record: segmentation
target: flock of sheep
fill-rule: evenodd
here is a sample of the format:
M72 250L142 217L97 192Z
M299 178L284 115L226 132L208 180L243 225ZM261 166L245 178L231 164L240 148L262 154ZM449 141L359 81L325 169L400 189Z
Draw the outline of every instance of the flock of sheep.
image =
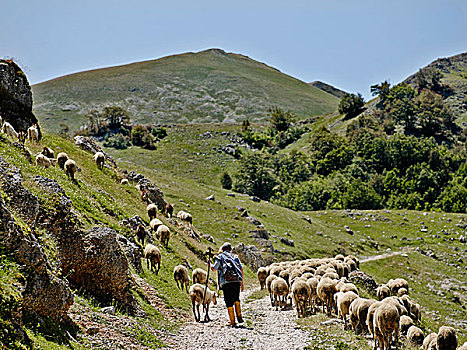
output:
M289 302L293 300L297 313L297 317L305 317L309 308L312 313L316 313L322 307L322 312L331 315L333 311L344 321L344 329L348 329L348 324L358 334L364 335L368 334L372 337L375 349L390 350L392 342L399 349L399 334L406 336L408 343L413 346L420 346L424 350L455 350L458 344L457 336L454 328L444 326L440 328L438 334L432 333L425 337L422 330L417 325L421 320L421 314L420 305L408 296L409 288L407 281L401 278L392 279L378 287L376 292L378 300L359 297L359 293L357 287L347 279L350 273L359 268L359 260L354 256L338 255L334 258L312 259L275 263L259 269L257 274L261 289L267 288L272 306L276 308L288 306ZM467 343L458 349L467 350Z

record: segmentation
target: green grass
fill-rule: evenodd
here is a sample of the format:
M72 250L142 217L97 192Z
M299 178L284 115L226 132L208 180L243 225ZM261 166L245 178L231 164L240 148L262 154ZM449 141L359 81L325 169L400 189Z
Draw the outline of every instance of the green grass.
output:
M190 53L162 58L157 60L141 62L120 66L77 73L59 78L33 86L34 111L47 131L58 131L60 122L68 124L72 130L78 129L85 119L84 115L92 109L99 108L109 105L118 105L128 109L138 122L149 123L221 122L227 117L238 122L248 118L252 121L264 120L269 107L276 105L286 110L290 110L302 117L318 115L336 110L339 101L337 97L261 63L241 55L231 53L223 54L215 50L207 50L197 53ZM65 111L67 106L76 106L70 111Z

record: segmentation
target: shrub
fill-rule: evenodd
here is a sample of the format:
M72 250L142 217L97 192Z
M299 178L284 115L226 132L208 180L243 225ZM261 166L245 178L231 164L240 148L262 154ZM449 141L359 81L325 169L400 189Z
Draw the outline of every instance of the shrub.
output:
M228 173L227 172L223 172L221 176L221 185L223 189L227 189L228 190L232 189L232 179Z

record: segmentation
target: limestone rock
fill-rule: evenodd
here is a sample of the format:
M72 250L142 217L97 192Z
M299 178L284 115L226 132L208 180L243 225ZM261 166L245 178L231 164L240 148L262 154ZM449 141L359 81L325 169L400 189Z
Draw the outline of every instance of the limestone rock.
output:
M233 248L233 252L238 255L241 261L249 266L255 271L260 267L266 265L266 263L257 247L253 245L247 247L244 243L240 243Z
M121 235L117 235L117 239L121 246L128 260L134 268L138 273L142 272L141 257L142 259L141 250L135 243L133 243L125 237Z

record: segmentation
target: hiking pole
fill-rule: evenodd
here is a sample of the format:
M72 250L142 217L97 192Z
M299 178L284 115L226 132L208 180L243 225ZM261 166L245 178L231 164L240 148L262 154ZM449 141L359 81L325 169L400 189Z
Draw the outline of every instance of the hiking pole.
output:
M208 259L208 263L207 276L205 289L203 299L203 311L206 311L205 301L207 289L208 289L209 278L210 270L211 260L214 254L211 247L208 247L208 249L205 253L206 256L207 254Z

